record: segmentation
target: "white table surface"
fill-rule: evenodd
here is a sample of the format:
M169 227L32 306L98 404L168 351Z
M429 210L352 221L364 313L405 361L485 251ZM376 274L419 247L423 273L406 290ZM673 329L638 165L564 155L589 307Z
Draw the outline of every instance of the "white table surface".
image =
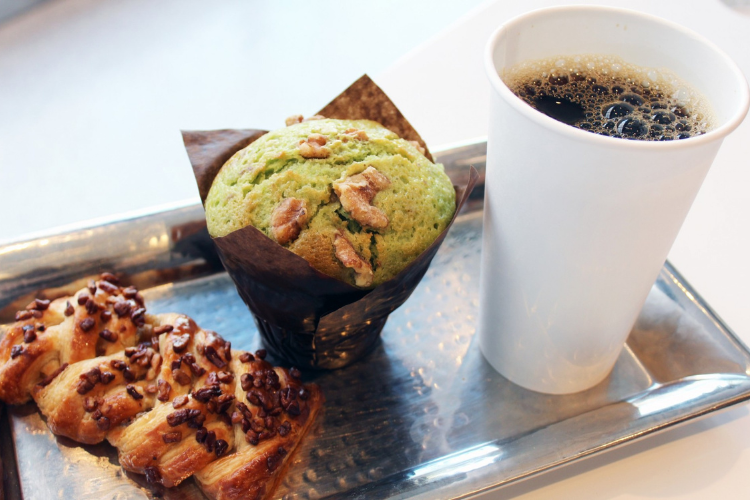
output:
M486 135L488 90L481 62L482 47L492 30L509 17L537 7L562 3L546 0L492 2L471 10L479 1L422 0L374 2L202 2L195 0L120 0L54 0L0 25L0 240L14 240L26 233L198 196L180 140L179 129L280 126L287 114L314 112L364 71L374 76L432 147ZM688 500L750 498L746 478L750 469L750 412L743 406L485 495L489 498L546 499L671 499ZM670 254L670 260L746 343L750 343L750 295L744 289L750 281L750 195L750 121L746 121L725 143ZM717 0L688 1L672 0L633 0L627 6L679 22L716 42L750 75L750 9L731 9ZM430 40L404 56L409 49Z

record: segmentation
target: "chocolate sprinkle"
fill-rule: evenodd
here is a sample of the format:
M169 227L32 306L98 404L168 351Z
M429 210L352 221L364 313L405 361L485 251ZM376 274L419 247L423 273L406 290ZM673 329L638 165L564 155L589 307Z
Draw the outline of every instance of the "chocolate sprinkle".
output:
M35 331L33 327L29 328L31 329L26 329L26 327L25 326L23 332L24 342L26 343L30 343L36 340L37 336ZM31 325L26 325L29 326Z
M190 385L192 379L189 375L180 369L172 370L172 376L177 383L183 386Z
M89 317L87 317L80 321L79 324L80 329L84 332L88 332L94 327L96 322L93 318Z
M116 370L121 371L125 370L127 368L127 364L124 361L120 360L114 359L110 361L110 365Z
M205 374L206 370L197 364L195 357L191 353L187 353L181 357L182 360L189 368L193 375L199 377Z
M71 301L66 301L66 307L64 311L64 316L68 317L74 314L75 310L73 306L70 302Z
M143 395L139 393L135 386L131 385L127 385L126 388L127 393L135 400L137 401L143 399Z
M91 391L95 386L95 385L101 381L101 372L99 368L95 367L87 372L80 375L79 378L80 379L76 389L79 394L83 395Z
M95 386L95 384L86 379L83 379L78 382L76 389L77 393L82 395L86 394L92 390Z
M259 442L258 434L252 430L248 430L245 436L248 443L254 446L258 444Z
M87 309L88 314L92 315L98 312L99 311L99 307L95 300L93 298L89 298L86 302L85 305L86 311Z
M117 334L107 329L103 329L103 330L99 332L99 336L103 339L108 342L116 342L118 337Z
M14 359L23 354L24 350L23 346L19 345L15 345L11 348L10 359Z
M175 427L185 423L192 419L196 418L201 414L200 410L194 409L180 409L167 415L167 422L170 427Z
M182 395L174 398L172 404L175 409L180 408L186 405L189 401L189 397L186 395Z
M228 448L228 444L225 440L219 439L217 439L214 446L215 450L216 457L220 457L224 455Z
M131 382L135 380L135 375L133 371L132 371L130 367L126 367L123 371L123 378L127 381Z
M226 412L230 407L235 398L234 394L222 394L216 398L216 405L217 403L216 413L222 414Z
M166 380L159 379L157 382L158 391L157 398L160 401L165 402L169 400L169 396L171 391L171 386Z
M102 290L110 294L114 294L118 292L119 292L119 287L105 280L101 280L98 284L98 287Z
M113 308L118 317L124 317L129 315L131 311L131 307L129 303L123 300L114 303Z
M241 375L240 380L241 387L243 391L249 391L253 386L253 377L250 373L245 373Z
M276 470L280 464L282 460L278 455L269 455L267 458L267 466L268 470L272 472Z
M168 333L172 331L174 326L166 324L168 325L164 325L158 326L153 328L153 334L158 336L164 333Z
M207 403L212 397L221 395L221 389L217 386L205 386L193 392L193 398L203 403Z
M218 376L216 372L211 372L206 379L205 384L208 385L219 385L219 381Z
M195 437L197 442L201 444L205 442L207 436L208 430L204 427L202 427L196 432Z
M300 407L299 402L295 400L290 403L286 408L285 406L285 411L291 416L296 416L300 415L301 411Z
M32 317L32 315L31 311L25 310L23 311L18 311L15 315L15 320L17 321L21 321L26 320Z
M178 442L182 440L182 433L179 431L174 431L168 433L162 434L162 438L164 443L167 444Z
M115 285L119 285L119 279L113 274L108 272L104 272L100 274L100 280L109 282Z
M51 300L39 299L37 297L31 305L33 305L33 307L31 308L42 311L48 309Z
M140 307L133 311L130 316L133 323L137 326L143 326L145 323L145 318L146 308Z
M205 440L203 444L205 445L206 449L208 452L212 452L216 441L216 435L215 431L208 431Z
M224 368L226 365L226 360L222 359L214 347L209 345L210 346L206 346L204 352L207 359L218 368Z
M192 418L187 422L187 426L190 428L196 429L200 429L203 425L206 419L205 415L201 413Z
M175 338L172 342L172 348L175 353L181 353L185 351L189 343L191 338L190 334L186 333Z
M107 371L102 371L101 373L100 380L102 384L106 385L113 381L115 377L116 376L112 373Z
M278 428L278 432L279 436L284 437L290 433L291 431L291 425L288 421L284 421Z

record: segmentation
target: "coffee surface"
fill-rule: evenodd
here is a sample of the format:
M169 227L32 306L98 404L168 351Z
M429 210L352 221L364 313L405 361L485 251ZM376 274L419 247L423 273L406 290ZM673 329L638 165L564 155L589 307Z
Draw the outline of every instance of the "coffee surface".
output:
M579 55L554 57L540 60L526 61L506 70L500 77L517 96L537 110L563 123L597 134L627 139L654 141L665 141L688 138L704 134L714 127L713 111L703 96L669 70L632 65L615 56L605 55Z

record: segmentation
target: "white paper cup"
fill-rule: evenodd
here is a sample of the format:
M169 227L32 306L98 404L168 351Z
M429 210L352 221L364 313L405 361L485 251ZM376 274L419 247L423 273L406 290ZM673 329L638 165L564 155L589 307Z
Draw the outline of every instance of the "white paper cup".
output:
M485 66L492 88L486 183L480 314L480 346L487 360L506 378L530 390L559 394L577 392L598 384L609 374L724 137L739 125L748 110L748 86L740 70L720 49L697 34L665 20L632 11L602 7L574 6L536 10L507 22L493 34L485 50ZM703 136L667 142L634 141L602 136L568 126L537 111L512 94L497 73L522 61L572 54L614 54L635 65L670 69L706 96L715 110L717 127Z

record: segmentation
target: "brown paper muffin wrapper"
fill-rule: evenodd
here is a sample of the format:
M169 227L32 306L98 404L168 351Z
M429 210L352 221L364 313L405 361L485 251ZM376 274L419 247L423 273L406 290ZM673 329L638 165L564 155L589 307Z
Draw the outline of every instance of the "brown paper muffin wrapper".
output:
M446 230L419 256L395 277L371 290L362 290L317 271L304 259L281 246L254 227L248 226L213 240L223 264L236 286L238 292L253 314L264 344L272 355L303 368L333 369L345 366L364 356L376 343L389 314L404 303L422 278L478 178L476 170L471 166L467 184L456 187L456 212ZM363 76L318 113L326 118L349 119L367 119L376 121L403 138L419 142L427 150L426 157L432 158L422 139L382 90L368 76ZM241 130L183 131L183 137L199 189L201 198L204 203L214 179L225 162L235 153L266 133L261 130L245 129Z

